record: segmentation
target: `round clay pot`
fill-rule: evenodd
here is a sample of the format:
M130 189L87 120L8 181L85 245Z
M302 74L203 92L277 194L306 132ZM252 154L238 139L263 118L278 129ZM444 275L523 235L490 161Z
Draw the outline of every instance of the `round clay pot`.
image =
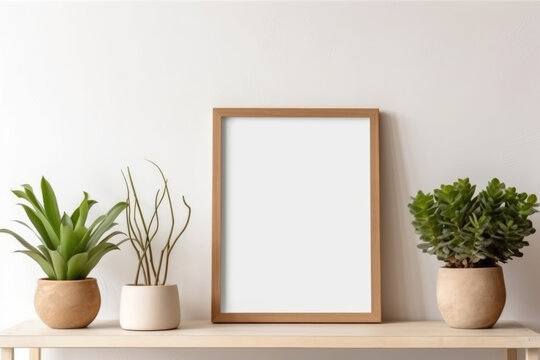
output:
M87 326L94 320L98 313L101 303L101 299L99 290L96 279L92 278L88 278L83 280L57 280L39 279L37 285L34 301L36 311L41 320L47 325L52 328L62 329L83 328Z
M450 327L470 329L490 328L496 323L502 312L505 304L506 295L503 272L501 266L486 268L440 268L438 273L437 292L437 299L440 312L444 320Z
M124 285L122 289L120 303L120 325L123 329L130 330L161 330L176 329L180 323L180 305L177 285L158 285L154 286L138 285Z

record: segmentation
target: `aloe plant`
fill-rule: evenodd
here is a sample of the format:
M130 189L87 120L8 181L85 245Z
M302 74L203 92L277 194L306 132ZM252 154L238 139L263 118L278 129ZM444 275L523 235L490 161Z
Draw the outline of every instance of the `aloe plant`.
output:
M89 199L89 195L85 191L83 200L69 217L65 212L61 217L53 187L43 176L41 180L42 204L37 198L32 187L27 184L22 185L22 190L13 190L14 195L26 202L18 204L23 208L34 229L25 222L16 220L17 223L32 230L41 243L36 248L15 232L7 229L0 229L0 233L5 233L14 237L25 249L16 252L25 254L37 262L50 280L84 280L105 254L118 248L120 243L116 244L109 242L113 237L124 233L115 231L105 235L115 225L114 221L117 217L126 207L126 202L120 202L115 205L104 215L100 216L87 228L86 223L89 211L96 201Z
M524 256L520 249L530 244L523 239L536 231L529 217L538 210L537 195L517 192L514 187L509 187L495 178L488 183L487 187L475 196L476 186L471 184L467 177L448 185L442 185L431 193L418 192L409 205L410 212L414 217L413 225L421 240L417 247L426 253L436 255L438 259L446 262L446 267L457 268L490 267L495 266L498 262L505 263L514 257Z

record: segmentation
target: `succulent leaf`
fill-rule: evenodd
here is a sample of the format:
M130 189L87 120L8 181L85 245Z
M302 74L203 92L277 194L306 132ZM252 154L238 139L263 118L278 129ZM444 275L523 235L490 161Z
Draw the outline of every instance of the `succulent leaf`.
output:
M49 261L41 254L35 251L27 250L18 250L16 252L25 254L31 258L38 263L49 279L56 279L56 276L50 261Z
M49 182L42 176L41 187L44 207L45 213L49 221L53 228L57 231L57 235L59 235L60 219L60 214L55 194Z
M469 178L459 179L451 185L442 185L431 193L418 192L409 205L409 209L414 218L412 223L421 240L417 247L426 253L436 255L439 260L445 261L448 267L478 267L493 266L498 262L505 263L513 257L522 257L520 249L529 244L523 239L536 231L528 217L537 211L537 198L535 194L518 193L514 187L509 187L495 178L488 182L487 187L475 196L476 186L470 184Z
M29 204L20 204L23 208L34 229L24 222L16 220L16 222L32 230L41 243L36 248L18 234L8 229L0 229L0 233L8 234L15 238L26 250L16 251L25 254L36 261L50 279L61 280L69 280L84 279L106 253L118 249L118 245L109 242L113 237L124 233L117 231L106 234L115 225L114 220L127 207L125 202L117 203L107 214L98 217L88 229L85 225L90 209L97 201L91 200L86 192L82 201L77 209L69 217L66 213L60 218L56 196L51 186L46 179L42 178L41 185L43 206L37 199L30 185L22 185L24 191L18 190L13 190L14 195L24 200Z

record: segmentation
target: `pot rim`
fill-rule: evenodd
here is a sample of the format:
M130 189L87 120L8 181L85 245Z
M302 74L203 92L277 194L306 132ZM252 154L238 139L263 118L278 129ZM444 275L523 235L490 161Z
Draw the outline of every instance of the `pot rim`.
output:
M169 284L161 285L163 284L154 285L136 284L126 284L122 285L125 287L142 288L158 288L173 287L178 285L176 284Z
M89 278L74 280L59 280L44 278L40 278L39 277L38 282L59 282L66 283L85 282L92 282L97 281L96 278L91 277L87 277Z
M499 265L494 265L496 266L487 267L469 268L452 268L444 266L439 267L440 270L450 270L448 271L457 270L469 270L484 271L500 269L502 270L502 267Z

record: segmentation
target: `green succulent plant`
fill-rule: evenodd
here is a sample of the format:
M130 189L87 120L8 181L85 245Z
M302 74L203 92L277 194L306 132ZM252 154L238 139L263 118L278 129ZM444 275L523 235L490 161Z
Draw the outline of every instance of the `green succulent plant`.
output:
M89 199L88 193L84 192L84 197L81 203L69 217L65 212L61 217L55 194L49 182L43 177L41 181L41 188L43 203L38 200L31 186L26 184L22 186L23 190L13 190L14 195L27 202L18 204L23 208L34 229L24 222L16 220L16 222L32 230L41 243L36 248L18 234L8 229L0 229L0 233L5 233L14 237L25 249L16 251L27 255L38 263L50 280L76 280L85 279L90 272L107 252L117 249L120 243L116 244L109 242L110 238L124 233L116 230L105 236L106 232L117 224L113 222L126 206L126 202L120 202L115 205L104 215L98 217L89 227L85 226L90 208L98 202Z
M523 239L536 231L528 217L537 211L537 198L535 194L518 193L514 187L507 187L496 178L492 179L484 190L475 195L476 186L471 185L468 178L460 179L450 185L444 185L430 193L418 192L409 205L410 212L414 217L413 226L420 237L421 243L417 245L423 252L436 255L438 259L446 262L446 267L463 268L496 266L498 262L505 263L514 257L524 256L520 249L530 244Z

